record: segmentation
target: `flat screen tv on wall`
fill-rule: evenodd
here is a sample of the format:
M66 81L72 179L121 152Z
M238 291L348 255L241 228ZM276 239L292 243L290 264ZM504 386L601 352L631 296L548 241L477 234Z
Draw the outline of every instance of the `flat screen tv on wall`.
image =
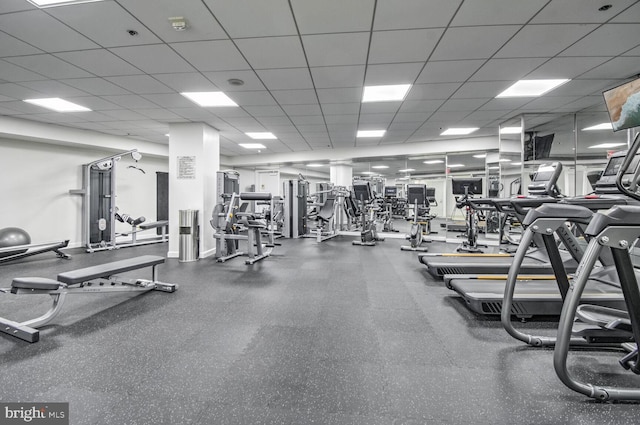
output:
M640 77L634 80L603 92L604 99L608 110L613 129L613 131L617 131L629 128L640 126Z

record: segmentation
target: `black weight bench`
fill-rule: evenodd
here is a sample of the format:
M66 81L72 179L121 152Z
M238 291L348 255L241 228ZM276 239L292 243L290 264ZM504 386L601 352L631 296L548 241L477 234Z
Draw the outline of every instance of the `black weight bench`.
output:
M46 325L61 311L66 295L71 294L93 294L109 292L146 292L152 290L157 290L165 292L174 292L178 285L156 281L156 266L165 262L164 257L148 255L127 259L60 273L55 280L41 277L22 277L14 278L10 288L0 288L0 292L16 294L49 294L52 298L53 304L47 313L39 317L23 322L16 322L0 317L0 331L32 343L39 341L39 332L36 328ZM152 280L124 278L116 276L120 273L151 267Z

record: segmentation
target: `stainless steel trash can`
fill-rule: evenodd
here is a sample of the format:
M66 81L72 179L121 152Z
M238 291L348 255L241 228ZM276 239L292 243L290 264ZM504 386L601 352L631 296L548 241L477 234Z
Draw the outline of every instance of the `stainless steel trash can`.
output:
M186 262L197 261L199 257L199 237L198 210L179 210L179 262Z

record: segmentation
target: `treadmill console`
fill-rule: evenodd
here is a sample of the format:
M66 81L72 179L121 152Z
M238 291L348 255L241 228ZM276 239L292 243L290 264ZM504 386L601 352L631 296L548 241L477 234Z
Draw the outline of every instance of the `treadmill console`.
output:
M428 205L427 194L427 190L426 185L422 184L407 184L407 203L415 205L415 204L420 205Z
M554 162L540 165L534 174L531 182L528 187L529 196L550 196L555 197L559 196L560 192L557 186L557 182L562 171L562 164L559 162Z
M595 183L594 188L595 193L600 194L619 194L620 192L616 186L616 176L626 156L626 151L619 151L610 156L610 157L606 167L599 180ZM628 186L632 177L635 173L640 161L640 154L636 154L634 159L629 168L627 173L623 177L622 183L626 186Z

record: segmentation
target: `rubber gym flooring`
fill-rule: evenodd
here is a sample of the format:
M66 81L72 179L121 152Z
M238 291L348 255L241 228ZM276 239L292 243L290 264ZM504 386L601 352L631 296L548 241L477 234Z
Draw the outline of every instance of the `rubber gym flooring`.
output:
M551 350L527 348L504 333L498 319L480 317L467 310L456 294L431 278L417 259L417 253L399 251L404 241L390 238L374 247L351 246L352 237L342 236L318 245L314 239L282 240L272 257L249 267L239 258L220 265L211 258L183 264L172 258L159 267L159 280L180 284L177 293L150 292L136 296L130 294L69 296L63 312L41 332L40 342L31 344L0 334L0 402L70 402L70 424L578 424L637 424L640 413L638 403L601 404L564 388L553 371ZM160 244L89 254L72 249L73 260L61 260L49 253L0 267L0 286L8 287L13 276L53 277L60 272L144 254L165 255L167 246ZM638 387L639 379L615 364L620 354L583 351L571 354L574 373ZM0 316L23 321L47 310L50 297L0 294ZM530 321L521 325L553 334L553 321ZM431 252L455 249L455 245L428 244Z

